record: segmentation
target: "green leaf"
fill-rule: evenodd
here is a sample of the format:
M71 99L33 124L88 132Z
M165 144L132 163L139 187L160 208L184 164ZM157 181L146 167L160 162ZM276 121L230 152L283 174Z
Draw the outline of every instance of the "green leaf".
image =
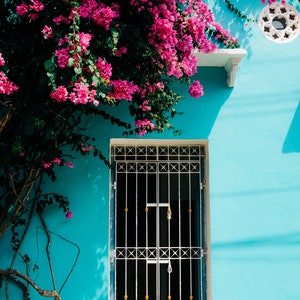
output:
M75 61L74 58L70 57L68 60L68 66L71 67L73 66Z
M119 39L119 32L117 31L112 31L112 35L113 43L116 45L118 43Z
M76 50L77 53L80 53L82 50L81 46L77 45Z
M91 72L93 73L96 69L95 65L90 64L88 67Z
M48 60L44 62L44 66L47 72L48 71L53 71L51 72L55 71L55 64L53 60L54 59L49 59L51 60Z
M55 82L56 78L56 74L54 73L47 72L46 74L49 79L50 80L49 85L54 87L54 88L56 87Z
M92 80L97 86L100 82L100 81L98 77L96 76L92 76Z
M74 67L74 71L77 75L81 75L82 73L82 69L77 67L75 69Z

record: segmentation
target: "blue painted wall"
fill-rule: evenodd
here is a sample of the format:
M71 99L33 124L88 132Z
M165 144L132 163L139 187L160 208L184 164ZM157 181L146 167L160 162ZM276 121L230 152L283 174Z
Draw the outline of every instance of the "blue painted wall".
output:
M188 98L177 108L185 114L176 118L175 125L183 130L182 139L209 139L212 261L212 292L214 300L300 300L300 294L300 134L300 90L299 86L300 70L300 38L285 44L274 43L264 37L257 24L246 25L227 9L225 1L208 1L221 23L239 37L241 45L249 54L240 64L235 87L231 89L226 87L226 72L220 68L200 68L195 78L201 80L205 89L205 96L197 100L189 98L185 86L178 86L178 91ZM80 254L76 265L61 294L64 300L104 300L108 298L108 238L109 184L108 169L92 157L79 157L74 163L75 169L62 169L57 183L48 183L47 190L65 193L72 202L73 218L68 220L54 209L47 214L49 230L80 246ZM33 277L41 287L51 289L51 280L43 251L45 238L38 220L29 234L22 253L32 253L32 263L38 262L40 269ZM51 251L58 289L63 283L77 255L77 247L53 234L53 239ZM121 133L112 127L98 128L96 124L89 124L90 129L104 141L103 150L108 153L109 138L121 137ZM240 10L256 18L263 7L259 1L232 0ZM1 244L0 267L5 267L9 257L5 244ZM162 135L153 134L148 138L175 138L170 132ZM33 300L44 299L33 292ZM0 299L4 299L3 289L0 289ZM12 300L22 299L15 295Z

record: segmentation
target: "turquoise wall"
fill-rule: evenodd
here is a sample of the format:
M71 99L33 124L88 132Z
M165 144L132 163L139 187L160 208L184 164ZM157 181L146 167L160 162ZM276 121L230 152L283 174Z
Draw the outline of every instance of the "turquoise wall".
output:
M285 44L274 43L264 37L257 24L246 25L227 9L225 2L210 0L210 4L221 23L239 37L241 45L249 54L240 64L235 87L230 89L226 85L226 72L221 68L200 68L194 79L200 79L204 86L205 95L197 100L189 98L185 86L178 86L178 91L188 98L177 107L185 114L176 118L175 123L183 132L181 139L208 139L209 143L212 262L212 292L214 300L300 300L299 272L300 268L300 142L299 136L300 124L299 86L300 70L300 38ZM64 300L103 300L108 298L108 251L109 171L103 164L92 157L78 157L74 162L75 169L61 169L58 182L46 184L48 190L61 192L68 196L72 204L73 218L67 220L62 213L49 209L47 216L49 230L79 246L80 254L76 265L61 294ZM36 225L32 227L23 248L23 253L32 253L32 263L38 262L40 270L32 276L41 287L51 289L50 275L43 251L45 238L37 219ZM53 234L51 250L58 289L63 283L77 255L77 247ZM103 151L108 152L109 139L121 137L121 132L110 127L98 128L96 124L87 124L103 143ZM252 17L257 17L263 7L259 1L233 1L238 8ZM4 243L0 241L0 267L5 268L9 259L9 252ZM162 135L153 134L147 138L175 138L170 132ZM33 292L32 300L44 299ZM12 300L22 299L13 292ZM4 299L3 287L0 291L0 299Z

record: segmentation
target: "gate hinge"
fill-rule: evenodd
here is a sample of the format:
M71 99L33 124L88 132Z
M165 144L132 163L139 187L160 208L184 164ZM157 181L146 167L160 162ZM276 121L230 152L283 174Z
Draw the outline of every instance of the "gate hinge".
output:
M206 254L207 256L207 250L201 249L201 258L203 258Z
M204 183L200 182L200 190L203 190L203 184Z

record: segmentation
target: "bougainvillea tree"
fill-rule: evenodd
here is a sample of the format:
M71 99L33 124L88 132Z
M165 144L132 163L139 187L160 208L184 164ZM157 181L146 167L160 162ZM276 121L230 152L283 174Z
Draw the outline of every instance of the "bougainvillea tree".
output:
M180 98L171 88L174 81L190 83L189 90L192 97L200 97L203 93L203 88L199 81L191 82L190 78L197 72L194 51L210 52L220 45L233 48L238 46L237 41L215 21L211 11L202 0L114 0L12 0L0 1L0 239L9 227L12 233L12 250L18 253L32 214L37 213L42 221L45 207L57 201L68 219L72 217L68 199L56 193L43 193L43 180L46 175L55 181L58 167L73 167L73 153L92 154L107 162L103 154L96 146L94 137L88 135L81 120L97 116L99 129L108 122L124 128L124 134L144 135L153 131L162 132L167 129L176 130L171 124L171 119L177 114L176 105ZM44 291L35 285L28 274L23 274L14 269L12 261L11 267L0 271L0 282L4 277L7 285L15 282L23 291L25 300L28 295L30 285L42 295L61 299L54 286L52 291ZM132 121L125 122L111 113L121 102L126 102ZM28 262L28 256L23 256L24 263ZM23 235L18 232L23 227Z

